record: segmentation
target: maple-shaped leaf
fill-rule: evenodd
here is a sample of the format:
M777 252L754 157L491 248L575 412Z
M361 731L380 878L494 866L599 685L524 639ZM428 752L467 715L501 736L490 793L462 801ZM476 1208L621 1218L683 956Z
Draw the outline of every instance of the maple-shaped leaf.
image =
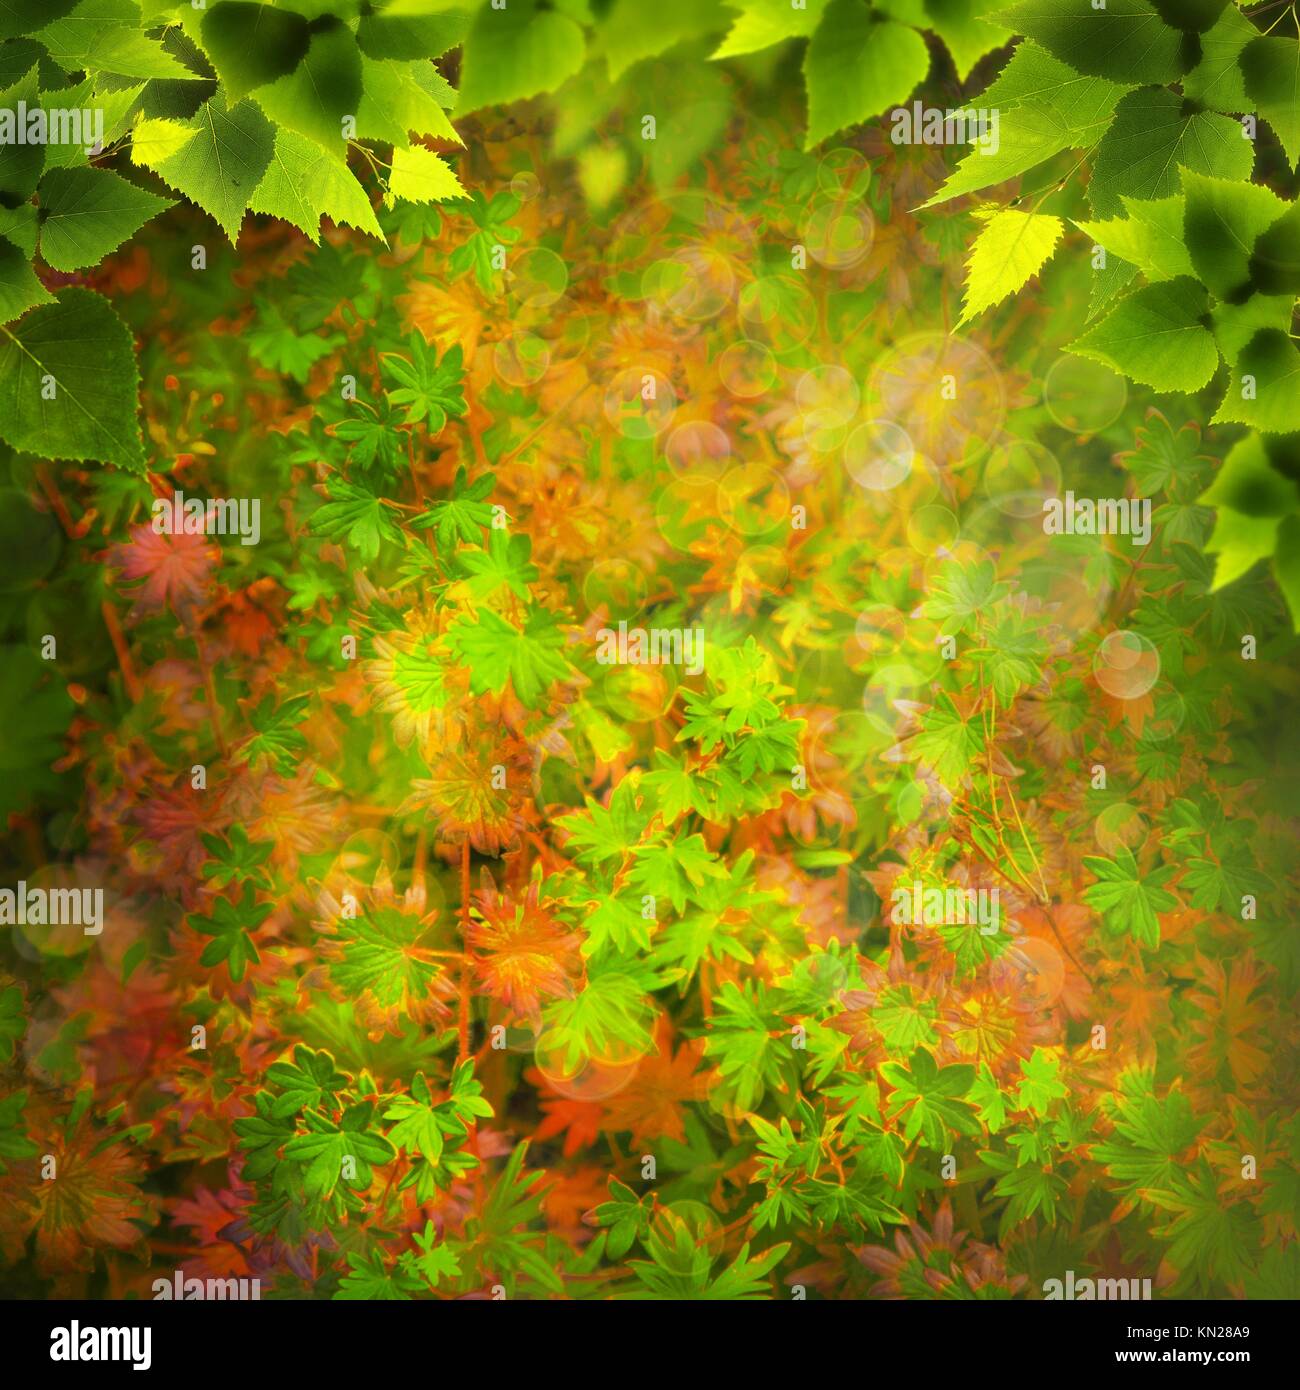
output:
M540 1219L546 1182L541 1172L524 1172L523 1166L529 1145L527 1140L517 1146L483 1204L478 1216L467 1221L466 1234L482 1251L483 1267L504 1284L508 1295L515 1291L521 1278L531 1280L549 1292L564 1294L564 1282L538 1246L538 1237L527 1229Z
M383 541L400 546L405 543L403 532L382 499L363 486L335 477L327 485L329 500L315 511L310 520L310 530L336 541L344 541L358 552L364 561L371 562L377 558Z
M264 877L259 871L269 857L274 845L271 841L250 842L243 826L235 824L224 838L217 835L201 835L202 843L213 859L202 867L202 875L216 887L225 887L235 880L253 880L258 886L269 887Z
M425 421L429 430L436 434L444 428L448 416L462 416L467 408L463 393L464 361L460 343L455 344L439 359L436 352L418 331L411 334L406 356L391 352L381 354L384 375L398 383L398 388L386 394L393 405L405 407L405 423L412 424Z
M1100 881L1084 889L1083 900L1102 913L1107 928L1116 933L1127 933L1144 945L1156 950L1160 943L1159 912L1169 912L1179 907L1179 900L1162 886L1175 872L1174 865L1141 871L1133 854L1127 847L1117 847L1114 860L1084 855L1083 863Z
M200 964L214 966L226 961L231 979L236 982L242 980L247 963L261 961L251 934L273 911L273 903L257 903L253 884L245 881L240 899L234 902L225 898L217 898L210 916L193 915L188 919L191 926L201 934L213 937L200 956Z
M981 1061L977 1076L965 1098L976 1107L979 1118L992 1135L998 1133L1006 1123L1007 1111L1006 1098L986 1061Z
M762 984L746 981L743 988L728 980L714 1000L715 1012L705 1036L706 1054L717 1062L720 1081L719 1092L733 1100L739 1111L746 1112L755 1110L768 1090L781 1085L789 1055L774 1038L781 1021L770 1010L766 991Z
M233 1125L241 1147L247 1154L243 1167L243 1176L250 1181L255 1181L274 1172L279 1163L279 1151L282 1145L295 1134L293 1119L273 1117L272 1110L275 1100L269 1091L261 1090L253 1098L256 1115L237 1118Z
M643 963L618 957L607 957L590 962L584 987L570 997L558 999L547 1006L544 1021L552 1031L552 1041L563 1066L575 1072L593 1057L602 1057L615 1065L621 1058L641 1057L653 1047L652 1027L654 1012L647 993L664 982L660 976Z
M382 1252L375 1251L368 1255L350 1253L346 1256L351 1271L343 1277L337 1290L332 1297L336 1301L410 1301L415 1293L421 1290L421 1283L401 1266L390 1269L385 1262Z
M267 694L248 718L256 732L235 752L236 760L255 764L260 760L268 761L280 774L291 774L297 766L297 756L308 747L307 738L297 727L308 718L311 696L306 694L278 702L273 694Z
M435 529L439 547L444 550L449 549L457 538L469 544L479 544L482 529L491 525L494 509L483 500L491 494L496 482L495 474L490 472L481 475L471 483L466 482L466 470L462 465L457 472L450 497L432 503L428 510L413 519L411 525L417 529Z
M527 535L509 535L499 527L489 531L488 548L461 549L455 560L471 577L465 585L476 599L490 598L504 587L526 603L530 598L529 584L539 579L539 570L531 562L531 541Z
M569 836L566 846L579 846L576 863L589 866L622 859L637 843L650 818L649 813L638 809L636 789L632 779L624 778L610 795L608 809L589 796L585 798L585 810L556 818L556 822Z
M417 1072L412 1081L410 1096L396 1098L384 1111L384 1119L398 1122L388 1132L388 1141L412 1154L419 1152L432 1164L436 1165L440 1160L444 1149L444 1125L440 1120L438 1109L423 1073ZM457 1122L461 1135L467 1132ZM449 1111L449 1118L454 1119L454 1115Z
M640 1198L631 1188L614 1178L609 1178L609 1188L612 1199L594 1208L587 1216L591 1224L610 1228L606 1248L607 1255L613 1260L622 1260L635 1240L644 1243L649 1233L651 1216L655 1200L652 1192Z
M364 992L372 996L381 1009L401 1008L407 1012L430 995L430 987L444 969L430 953L433 924L422 917L382 903L338 922L337 935L331 943L330 979L354 997Z
M1022 1079L1018 1082L1017 1099L1017 1109L1027 1109L1040 1116L1045 1116L1053 1099L1060 1099L1068 1094L1067 1088L1059 1079L1060 1058L1041 1047L1036 1047L1030 1058L1021 1060Z
M666 824L672 825L685 814L693 810L704 816L708 813L709 805L703 779L688 766L678 761L662 749L655 749L653 757L655 769L641 778L641 786L647 794L655 797L658 810Z
M1019 693L1039 684L1050 647L1038 626L1020 611L1004 606L993 618L985 632L985 645L968 650L967 656L980 662L987 673L999 702L1005 708L1009 708Z
M996 570L992 559L966 563L953 559L944 564L931 581L930 595L921 607L923 615L938 622L944 635L954 636L961 633L979 614L987 612L996 601L1008 592L1009 585L996 579Z
M935 704L921 716L921 730L909 738L905 745L907 755L924 767L932 769L945 785L951 787L959 785L968 774L973 763L983 756L986 739L984 727L978 722L964 718L948 694L941 691L937 696Z
M1208 1162L1201 1157L1188 1174L1178 1173L1167 1187L1150 1189L1143 1195L1158 1208L1175 1214L1169 1222L1153 1228L1153 1234L1169 1242L1166 1258L1182 1275L1180 1285L1191 1283L1201 1294L1208 1293L1215 1279L1229 1286L1238 1285L1257 1263L1262 1233L1260 1222L1249 1200L1232 1200L1223 1190Z
M529 709L538 709L551 682L565 679L570 673L570 666L562 654L564 637L555 618L541 609L529 618L522 632L489 609L483 608L476 619L462 618L450 630L450 641L458 656L471 670L470 687L475 693L500 692L509 681L520 701Z
M751 1258L749 1242L744 1243L733 1261L712 1278L711 1269L717 1258L692 1223L667 1208L652 1221L645 1245L649 1260L629 1261L643 1287L619 1293L618 1298L671 1300L746 1301L770 1299L773 1293L766 1278L791 1248L788 1243L780 1244Z
M1057 1204L1066 1196L1067 1186L1065 1178L1042 1162L1020 1163L1009 1155L988 1151L979 1155L985 1169L1000 1174L992 1189L997 1196L1010 1198L1002 1216L999 1228L1000 1239L1005 1239L1012 1229L1039 1212L1049 1225L1055 1223Z
M345 340L341 334L324 335L301 332L286 320L279 309L270 305L260 305L257 323L245 334L245 342L254 360L271 371L291 378L301 385L307 382L316 363L342 346Z
M433 1220L427 1220L424 1233L414 1232L412 1238L421 1253L417 1256L406 1251L400 1258L403 1269L413 1275L417 1274L432 1288L436 1288L443 1279L453 1279L460 1275L461 1269L457 1252L444 1240L440 1240Z
M372 1182L371 1164L390 1162L395 1155L392 1145L382 1136L370 1130L375 1108L373 1101L363 1101L348 1107L337 1124L315 1111L307 1111L304 1117L311 1132L291 1138L284 1146L284 1158L306 1164L303 1176L305 1191L312 1197L327 1197L341 1179L356 1191L365 1191Z
M382 476L392 476L398 459L398 444L402 436L388 416L361 402L355 402L365 413L341 420L327 427L326 433L349 445L348 462L349 469L375 470Z
M697 834L668 841L636 846L633 851L637 862L631 876L631 883L644 893L668 898L677 913L684 912L688 895L703 884L707 877L725 878L727 871L714 853L708 849L702 835Z
M1131 1199L1143 1196L1146 1189L1167 1187L1184 1166L1183 1156L1205 1126L1194 1115L1189 1101L1175 1085L1162 1100L1154 1094L1152 1074L1137 1070L1120 1076L1119 1091L1106 1105L1114 1125L1114 1136L1092 1145L1092 1156L1102 1163Z
M281 1088L283 1093L271 1102L270 1117L281 1119L292 1116L304 1109L323 1107L348 1084L349 1076L336 1070L334 1059L328 1051L316 1052L304 1045L294 1048L294 1063L279 1062L272 1064L266 1071L267 1081Z
M907 1065L893 1061L881 1064L879 1073L894 1089L889 1101L888 1115L894 1117L906 1113L903 1130L904 1137L911 1141L920 1136L929 1148L943 1150L950 1131L960 1134L978 1134L980 1126L969 1106L960 1100L969 1090L975 1078L974 1068L964 1064L939 1067L931 1053L923 1048L917 1048Z

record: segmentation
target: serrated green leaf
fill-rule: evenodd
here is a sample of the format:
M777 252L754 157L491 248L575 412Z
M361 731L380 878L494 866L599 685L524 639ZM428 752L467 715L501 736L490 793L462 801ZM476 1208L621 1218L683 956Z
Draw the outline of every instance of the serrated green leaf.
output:
M173 203L135 185L109 170L93 168L47 170L40 184L41 215L40 250L42 258L56 270L71 271L95 265L137 232L139 228Z
M83 288L61 290L55 303L38 306L13 325L0 328L0 436L14 447L48 457L104 462L143 472L145 462L137 414L138 376L132 334L105 299Z
M914 29L872 13L860 0L831 0L803 60L808 102L808 126L804 147L809 150L831 135L867 120L908 99L929 70L929 54L924 41Z
M968 262L962 315L959 324L966 322L1020 289L1050 258L1060 237L1063 224L1058 217L1008 208L979 210L975 215L983 224L972 246Z
M1204 287L1191 277L1180 277L1144 287L1125 297L1102 322L1068 346L1070 351L1098 361L1159 391L1197 391L1209 381L1217 368L1220 356L1212 333L1202 321L1208 311L1208 299Z

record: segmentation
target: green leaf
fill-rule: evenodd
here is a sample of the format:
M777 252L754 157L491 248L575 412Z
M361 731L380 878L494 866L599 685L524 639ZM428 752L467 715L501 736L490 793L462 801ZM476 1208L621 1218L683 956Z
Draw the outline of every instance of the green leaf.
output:
M489 533L487 550L477 548L461 550L456 557L459 565L471 576L467 587L476 599L490 598L504 588L526 602L530 599L529 584L537 581L539 574L537 567L531 563L531 538L526 535L510 535L502 528L492 528Z
M398 383L398 389L386 392L391 405L405 407L405 424L425 422L430 433L437 434L445 427L448 415L461 416L467 411L463 393L464 362L461 344L455 344L440 358L418 330L410 336L406 355L390 352L381 355L384 374Z
M0 145L0 201L11 207L29 198L36 188L45 165L47 145L41 144L19 144L11 138ZM10 112L15 122L18 103L25 102L29 109L39 104L36 67L0 94L0 111Z
M1064 1098L1068 1093L1068 1088L1059 1080L1060 1058L1041 1047L1035 1047L1030 1059L1022 1058L1020 1063L1022 1078L1017 1085L1017 1109L1028 1110L1041 1117L1046 1116L1053 1100Z
M410 132L460 145L464 143L453 127L436 95L438 74L431 63L378 61L362 55L363 94L356 115L357 137L382 140L403 149L410 146Z
M318 1119L316 1132L295 1136L284 1145L284 1157L307 1165L303 1176L304 1186L309 1196L320 1198L329 1196L343 1176L344 1161L349 1158L355 1161L355 1178L347 1179L348 1186L363 1192L372 1182L370 1164L390 1162L396 1155L386 1139L368 1131L373 1105L364 1103L347 1109L338 1126Z
M196 931L214 938L200 955L200 964L211 967L226 961L231 979L236 982L242 980L248 962L258 962L260 958L250 932L273 911L273 903L256 903L253 884L245 881L240 899L235 903L223 897L215 900L211 915L192 915L188 921Z
M54 299L35 275L28 256L10 240L0 235L0 324L7 324L38 305L54 303Z
M297 727L309 717L311 700L309 695L300 695L278 702L275 693L267 693L248 717L254 732L235 754L236 761L257 765L264 759L283 775L291 775L297 764L297 756L307 748L306 736Z
M974 100L982 108L1003 110L1028 105L1052 109L1066 128L1080 130L1091 128L1111 112L1124 91L1125 84L1100 76L1083 75L1030 39L1025 39L1015 47L1008 61L992 84Z
M131 332L103 297L75 286L59 292L56 303L38 306L13 326L0 328L0 436L12 446L45 457L100 461L143 472L145 464L137 413L138 374Z
M404 542L403 533L382 500L368 489L340 478L333 478L328 485L329 501L313 514L310 523L310 530L336 540L345 539L367 563L376 560L383 540L401 546Z
M154 217L173 204L105 169L88 168L48 170L40 184L41 216L40 249L42 258L54 269L67 272L96 265Z
M140 147L137 139L133 157L154 170L165 182L204 209L218 222L233 246L236 242L244 213L273 157L275 146L274 128L255 103L247 99L229 108L219 91L187 122L166 122L166 132L157 121L148 133L160 143ZM193 133L178 149L168 150L162 137L167 134L174 144L178 126Z
M357 30L358 41L363 52L377 59L406 59L438 57L462 41L469 26L469 15L451 0L446 3L430 3L426 0L414 0L414 3L393 5L387 12L365 5Z
M1161 1101L1152 1092L1152 1077L1137 1070L1120 1075L1119 1093L1105 1102L1114 1119L1114 1136L1092 1145L1093 1156L1100 1161L1130 1199L1140 1197L1146 1189L1166 1185L1182 1170L1184 1152L1194 1143L1204 1125L1195 1118L1190 1103L1175 1085Z
M1012 209L978 209L974 215L984 223L973 244L968 261L962 316L958 324L966 322L1021 288L1050 259L1064 225L1058 217Z
M804 147L808 151L830 135L867 120L906 100L929 71L929 54L923 39L914 29L874 14L859 0L830 0L822 21L809 44L804 63L808 105L808 127Z
M1249 517L1277 517L1290 514L1300 508L1300 492L1295 481L1273 468L1260 436L1250 435L1233 446L1210 487L1196 499L1201 505L1226 506Z
M1286 601L1295 632L1300 634L1300 517L1292 515L1284 519L1280 524L1276 540L1276 552L1273 557L1273 573Z
M227 840L218 835L205 834L200 837L204 847L213 858L202 867L202 876L210 881L214 887L224 887L236 880L251 879L264 886L269 886L260 870L270 855L273 845L271 841L250 842L243 826L235 825L229 831Z
M642 0L616 0L603 19L598 48L606 57L611 82L617 81L626 71L637 63L665 52L687 39L717 31L728 22L717 0L660 0L652 7L645 5Z
M966 563L956 560L947 561L932 578L923 609L924 615L940 623L945 634L961 634L974 620L1008 592L1009 585L996 579L996 568L991 558Z
M421 146L414 145L406 149L395 148L388 188L389 200L398 199L413 203L422 204L464 198L466 194L455 173L439 156Z
M307 137L342 159L345 149L344 118L355 117L362 98L362 58L352 31L338 20L313 27L309 49L293 72L255 90L254 99L274 122Z
M451 644L471 671L471 689L476 693L503 690L508 679L522 703L529 708L539 708L551 682L568 678L571 669L562 654L564 639L553 618L541 611L529 619L523 631L518 630L490 609L483 608L476 619L461 618L451 629Z
M1217 591L1246 573L1260 560L1274 555L1278 542L1281 520L1277 517L1248 517L1227 507L1220 507L1216 513L1214 530L1204 548L1206 553L1217 556L1212 591Z
M1083 865L1099 879L1082 893L1083 900L1102 913L1107 929L1117 933L1126 933L1152 949L1157 949L1161 941L1158 913L1172 911L1179 906L1178 899L1162 886L1175 870L1170 866L1140 871L1132 852L1120 846L1113 860L1090 856L1083 857Z
M1245 348L1261 328L1270 328L1289 333L1295 302L1294 295L1268 295L1256 293L1237 304L1220 302L1215 305L1211 313L1213 330L1222 355L1232 366L1236 367Z
M886 1062L879 1066L880 1075L894 1090L888 1101L888 1116L892 1118L906 1114L902 1133L909 1142L921 1138L926 1147L942 1151L950 1141L950 1134L979 1134L979 1125L973 1112L960 1098L966 1095L975 1079L975 1068L963 1063L939 1068L931 1052L917 1047L908 1063Z
M439 1244L437 1231L432 1221L427 1219L424 1233L413 1233L413 1240L422 1253L412 1263L411 1267L415 1269L430 1287L436 1288L442 1279L453 1279L460 1275L461 1269L457 1253L444 1241Z
M1208 297L1203 285L1188 276L1143 287L1124 298L1099 324L1068 346L1070 351L1098 361L1158 391L1197 391L1208 382L1216 370L1220 355L1213 335L1202 321L1208 311Z
M1087 91L1069 92L1069 110L1059 109L1055 101L1031 99L1007 112L1000 122L999 144L995 152L991 146L974 150L964 158L935 195L920 206L928 208L956 197L1006 182L1065 149L1090 146L1100 138L1110 122L1123 88L1094 78L1073 78L1088 85Z
M390 1270L381 1251L376 1250L368 1254L348 1253L346 1257L350 1270L340 1281L338 1288L332 1296L332 1301L411 1301L413 1293L421 1291L422 1285L398 1266Z
M223 1L206 10L200 21L199 30L205 51L224 86L227 100L238 101L251 90L292 73L307 52L312 37L307 18L274 5Z
M1228 117L1194 108L1176 93L1160 87L1145 87L1126 94L1115 109L1114 121L1101 140L1094 159L1088 195L1095 214L1109 218L1122 212L1121 195L1142 199L1162 199L1180 189L1180 167L1219 178L1242 180L1250 178L1254 160L1254 144L1243 138L1242 125Z
M196 75L165 50L161 43L142 32L138 5L132 0L82 0L72 11L31 34L32 38L46 47L52 59L68 72L87 70L131 78L154 79L194 79Z
M493 514L492 507L484 499L491 495L497 479L493 473L482 474L468 485L466 469L463 465L458 468L450 497L432 503L429 510L414 518L410 525L419 529L435 528L440 549L449 550L458 538L470 544L481 544L482 529L491 525Z
M75 707L53 663L41 660L31 644L0 646L0 817L27 810L34 797L59 792L60 779L50 766L66 753L65 736ZM0 401L5 378L0 374Z
M786 0L734 0L731 7L740 11L731 28L711 57L716 60L759 52L790 38L810 36L817 27L828 0L808 0L806 8L796 9Z
M1300 428L1300 353L1287 332L1279 328L1265 328L1256 332L1240 354L1223 399L1212 423L1242 423L1267 433L1290 433Z
M1293 298L1300 293L1300 200L1281 207L1286 210L1269 226L1258 235L1251 252L1249 268L1250 284L1262 295L1286 294Z
M1015 32L1033 40L1078 72L1125 83L1158 84L1176 82L1185 70L1181 33L1167 25L1148 0L1108 0L1103 10L1086 3L1055 4L1048 0L1025 0L998 13L999 21Z
M12 1093L0 1101L0 1175L9 1171L3 1159L21 1160L32 1157L40 1152L38 1145L28 1138L22 1113L26 1106L28 1092L24 1089Z
M1293 168L1300 164L1300 39L1274 36L1262 36L1252 39L1242 50L1239 61L1244 79L1245 92L1277 135Z
M272 156L247 205L251 211L277 217L298 227L315 243L320 244L320 220L325 215L338 225L350 225L381 241L386 241L367 195L345 162L326 152L319 144L298 133L282 128L275 131Z
M557 10L540 10L534 0L515 0L504 9L482 6L464 43L458 113L465 116L486 106L504 105L556 89L584 65L585 43L581 29L573 19Z
M620 144L594 144L582 149L577 158L577 173L584 197L589 207L598 212L609 205L625 185L628 173L628 160L625 148Z
M1194 275L1194 269L1184 239L1184 198L1179 194L1161 199L1143 200L1122 196L1121 201L1128 216L1104 221L1078 221L1076 225L1111 254L1136 266L1147 279L1153 282Z
M273 1063L266 1071L266 1080L283 1091L270 1103L270 1115L277 1120L288 1118L305 1109L332 1105L334 1097L348 1084L349 1076L336 1069L333 1056L327 1051L318 1052L304 1046L294 1048L294 1064L283 1062Z
M427 997L433 980L440 974L440 967L421 954L421 943L427 938L428 928L419 919L392 909L373 906L355 917L343 919L337 927L341 958L330 964L330 979L350 995L369 992L382 1008L394 1008L407 1002Z
M1242 51L1259 33L1233 4L1228 4L1212 27L1199 35L1201 59L1182 81L1183 95L1212 109L1229 113L1248 111L1252 103L1247 95L1239 60Z
M1262 1233L1259 1219L1249 1201L1233 1201L1222 1192L1219 1178L1206 1160L1202 1157L1188 1173L1175 1175L1168 1188L1152 1189L1145 1194L1154 1205L1175 1214L1171 1220L1153 1228L1153 1234L1169 1242L1167 1259L1204 1293L1217 1281L1230 1285L1239 1284L1256 1260Z
M1182 178L1185 195L1184 232L1188 253L1199 278L1217 298L1228 300L1251 290L1250 260L1258 237L1286 211L1287 205L1266 187L1246 182L1231 182L1187 171Z
M924 0L923 17L917 21L919 27L928 28L939 35L952 58L959 80L965 81L978 60L1007 42L1012 32L993 20L986 11L990 8L985 0Z

